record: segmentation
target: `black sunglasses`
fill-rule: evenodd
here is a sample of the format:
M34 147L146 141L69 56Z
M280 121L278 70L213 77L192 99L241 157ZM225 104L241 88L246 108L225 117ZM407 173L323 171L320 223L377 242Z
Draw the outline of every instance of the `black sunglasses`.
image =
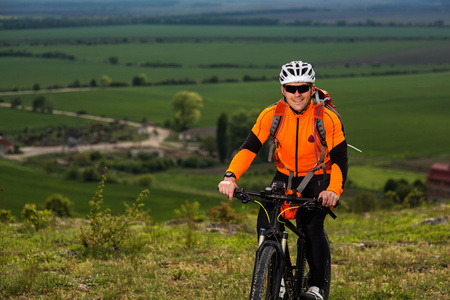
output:
M310 85L300 85L298 86L284 85L285 90L290 93L295 94L296 90L297 91L300 93L304 93L310 90Z

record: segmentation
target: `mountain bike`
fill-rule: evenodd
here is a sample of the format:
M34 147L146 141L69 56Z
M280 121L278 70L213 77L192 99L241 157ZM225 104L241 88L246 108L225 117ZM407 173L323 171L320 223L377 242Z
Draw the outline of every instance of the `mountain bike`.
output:
M263 207L268 217L269 225L267 229L260 229L259 238L259 243L256 255L250 297L251 300L268 299L285 299L294 300L299 299L299 295L305 292L309 288L308 284L309 274L307 270L306 251L306 239L303 233L287 219L282 218L282 212L293 208L310 210L325 209L335 220L336 216L330 209L320 205L321 199L309 198L301 198L294 195L285 195L284 183L280 182L275 182L270 186L259 192L250 191L242 189L235 189L234 197L238 199L243 203L253 202L257 203ZM297 243L297 253L296 264L292 265L287 243L288 237L288 232L283 229L283 224L298 236ZM330 289L331 275L331 258L328 256L326 264L324 299L328 299ZM271 203L274 207L268 212L264 207L264 203ZM325 231L326 242L329 243L327 235ZM286 208L286 203L290 203L290 206ZM256 196L258 199L251 198Z

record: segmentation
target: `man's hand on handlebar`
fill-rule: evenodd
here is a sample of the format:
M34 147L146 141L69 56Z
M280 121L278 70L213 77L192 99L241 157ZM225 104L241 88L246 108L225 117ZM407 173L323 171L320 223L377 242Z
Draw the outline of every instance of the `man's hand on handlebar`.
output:
M336 206L337 201L339 200L339 196L335 193L332 191L322 191L319 195L319 199L322 198L322 202L321 204L326 207L332 207Z
M237 180L233 177L226 177L219 183L218 188L220 193L227 195L229 200L231 201L233 198L234 192L236 188L238 188L236 181Z

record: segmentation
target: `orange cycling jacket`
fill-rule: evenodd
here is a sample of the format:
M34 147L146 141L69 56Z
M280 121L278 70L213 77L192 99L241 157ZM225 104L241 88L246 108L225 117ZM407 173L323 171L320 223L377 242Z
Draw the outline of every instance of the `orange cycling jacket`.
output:
M301 115L289 108L287 109L277 136L278 144L274 155L277 168L281 173L288 175L291 170L296 177L302 177L314 169L314 175L323 174L323 171L319 164L319 159L321 152L321 140L318 133L315 129L313 99L308 107ZM337 115L326 107L323 115L326 134L325 162L327 174L330 174L330 183L327 190L335 192L339 197L342 193L347 174L348 167L347 146L343 125ZM276 105L275 103L262 111L248 136L237 153L232 160L227 171L235 174L237 180L249 167L264 143L268 139Z

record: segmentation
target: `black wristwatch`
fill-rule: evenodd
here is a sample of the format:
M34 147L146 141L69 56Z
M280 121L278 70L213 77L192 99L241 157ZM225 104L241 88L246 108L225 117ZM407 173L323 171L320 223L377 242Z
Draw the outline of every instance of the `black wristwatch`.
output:
M224 175L224 177L234 177L236 180L236 177L234 173L230 172L226 172Z

